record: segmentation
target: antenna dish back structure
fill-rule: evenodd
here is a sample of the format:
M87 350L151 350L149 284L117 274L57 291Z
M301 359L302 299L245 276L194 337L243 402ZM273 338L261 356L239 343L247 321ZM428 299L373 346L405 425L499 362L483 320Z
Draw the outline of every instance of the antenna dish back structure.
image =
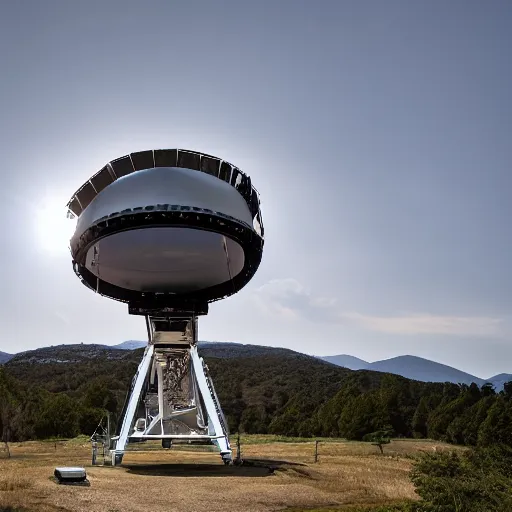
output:
M121 464L127 443L150 439L161 439L165 448L175 442L197 442L217 445L225 463L230 463L232 458L228 435L228 427L206 365L197 352L197 316L208 314L208 303L230 296L241 290L253 277L261 261L264 235L259 196L249 177L232 164L211 155L179 149L161 149L133 153L108 163L77 190L68 203L69 215L78 218L75 232L70 242L74 271L84 285L103 296L126 303L130 314L146 316L149 342L130 389L112 451L112 464Z

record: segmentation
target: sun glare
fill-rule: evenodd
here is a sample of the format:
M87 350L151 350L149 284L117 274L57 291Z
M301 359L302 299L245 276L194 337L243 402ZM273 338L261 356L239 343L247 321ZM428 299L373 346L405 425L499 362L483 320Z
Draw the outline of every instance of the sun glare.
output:
M69 244L70 239L76 227L76 218L69 218L67 208L62 206L62 201L56 201L48 200L39 206L36 215L36 228L39 245L44 251L56 254L62 254L68 252Z

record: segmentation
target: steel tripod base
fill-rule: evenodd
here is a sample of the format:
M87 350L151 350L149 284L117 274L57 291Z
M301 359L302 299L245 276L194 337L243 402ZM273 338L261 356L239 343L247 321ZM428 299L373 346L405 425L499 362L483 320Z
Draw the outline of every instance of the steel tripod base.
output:
M223 462L229 465L232 461L232 452L229 442L227 424L206 365L197 353L197 321L195 316L181 317L147 317L150 334L150 340L132 383L132 387L123 412L123 419L111 453L114 466L122 463L127 443L161 439L163 447L168 448L174 443L215 444L218 448Z

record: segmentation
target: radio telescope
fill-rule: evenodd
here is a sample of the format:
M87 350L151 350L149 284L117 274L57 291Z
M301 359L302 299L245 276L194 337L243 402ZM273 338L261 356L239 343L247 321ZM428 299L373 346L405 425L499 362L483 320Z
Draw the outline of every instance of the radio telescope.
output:
M178 149L162 149L137 152L109 162L77 190L68 203L68 216L78 217L70 245L74 271L84 285L103 296L128 304L128 314L145 316L149 341L131 386L111 452L113 465L120 464L128 442L159 439L165 448L173 443L186 441L217 445L223 461L227 464L232 460L227 424L206 365L197 353L198 317L207 314L209 303L228 297L243 288L254 275L261 261L264 238L259 196L249 177L236 167L220 158L196 152Z

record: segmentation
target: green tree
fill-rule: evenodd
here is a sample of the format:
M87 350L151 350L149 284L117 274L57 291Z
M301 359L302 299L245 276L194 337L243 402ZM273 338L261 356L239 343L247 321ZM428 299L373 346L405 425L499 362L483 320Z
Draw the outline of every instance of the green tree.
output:
M481 426L486 419L489 409L496 400L496 395L490 394L482 398L474 404L462 411L450 424L447 429L447 438L450 443L475 446L478 441L478 433Z
M505 383L504 382L504 387L502 393L501 391L502 396L503 396L510 399L511 397L512 399L512 381L510 381Z
M425 454L416 461L411 475L417 494L423 499L414 506L414 510L424 512L509 512L512 508L512 489L510 475L511 471L512 453L509 448L496 448L491 450L481 450L462 452L442 452Z
M4 444L6 449L7 455L10 459L10 452L9 443L11 440L13 432L13 425L17 407L16 399L11 392L9 380L1 368L0 369L0 430L1 440Z
M481 393L483 397L493 396L496 395L496 392L493 384L489 383L486 383L482 385L481 389Z
M427 427L428 419L430 411L428 405L428 400L426 397L422 397L419 402L413 417L412 420L412 429L414 437L423 438L427 437Z
M79 418L78 420L80 433L84 434L88 436L92 436L97 427L100 422L105 416L106 410L97 408L89 407L82 407L79 412Z
M354 398L347 403L342 412L339 419L339 427L340 435L349 439L358 440L362 440L365 435L379 430L381 426L390 424L389 414L383 403L379 401L379 392L373 392L360 395Z
M478 432L478 444L485 446L496 444L512 445L512 401L508 400L506 396L499 396L488 410L486 418L482 423Z
M327 437L340 437L340 428L339 423L340 417L345 408L350 407L352 402L357 396L362 395L356 384L351 382L345 386L333 397L318 408L317 419L318 430L315 434Z
M363 437L363 441L370 442L375 446L379 448L381 454L383 454L383 446L390 443L393 433L392 428L388 427L383 429L382 429L372 433L367 434Z
M478 402L481 396L480 390L477 385L473 383L469 386L463 384L459 386L459 394L450 401L444 399L439 406L429 415L427 428L429 437L446 441L450 441L450 437L448 428L456 418L462 415L464 411Z
M109 388L105 382L97 381L90 384L85 390L82 401L83 405L87 408L105 409L111 412L115 412L118 406L116 397L113 391Z
M71 398L63 393L48 395L43 406L40 417L37 422L36 429L37 436L41 438L56 437L68 438L75 437L79 432L79 405Z
M266 412L262 406L249 406L243 411L240 422L240 431L250 434L261 433L266 433Z

